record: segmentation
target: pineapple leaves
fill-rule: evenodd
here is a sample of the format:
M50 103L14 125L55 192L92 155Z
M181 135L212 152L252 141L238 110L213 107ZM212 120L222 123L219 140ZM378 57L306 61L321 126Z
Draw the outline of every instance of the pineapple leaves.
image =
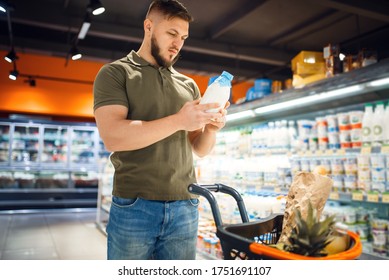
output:
M335 223L335 216L326 217L322 222L317 215L317 214L310 202L305 220L299 208L294 209L295 217L295 226L292 230L288 240L289 244L284 244L284 250L307 256L313 256L317 257L322 256L326 256L327 254L324 249L332 240L331 234Z

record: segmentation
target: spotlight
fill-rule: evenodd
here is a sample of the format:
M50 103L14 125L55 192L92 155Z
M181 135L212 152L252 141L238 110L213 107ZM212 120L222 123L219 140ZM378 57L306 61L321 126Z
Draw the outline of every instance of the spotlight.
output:
M93 15L99 15L103 13L104 13L105 9L104 7L99 0L91 0L90 3L87 8L88 11L92 12Z
M16 80L19 74L19 73L16 69L11 71L10 70L9 79L13 80Z
M7 62L11 63L17 59L18 59L18 58L13 48L4 58Z
M82 55L77 48L78 47L72 47L71 51L70 52L72 60L77 60L81 58L82 56Z
M78 35L78 39L84 39L91 25L90 14L88 13L85 17L84 21Z
M6 2L2 1L0 1L0 12L2 12L6 13L9 8L8 4Z

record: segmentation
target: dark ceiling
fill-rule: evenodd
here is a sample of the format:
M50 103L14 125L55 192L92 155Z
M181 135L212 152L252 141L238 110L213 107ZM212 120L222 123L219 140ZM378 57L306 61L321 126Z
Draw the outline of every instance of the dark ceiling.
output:
M190 28L190 36L181 53L181 58L176 65L177 69L188 73L213 75L224 70L231 72L239 80L267 77L274 79L284 79L291 78L290 63L291 59L302 50L322 51L323 47L331 43L340 45L342 52L356 55L361 48L377 50L379 60L389 57L389 0L383 0L211 0L181 0L195 18ZM42 54L66 58L72 44L83 22L89 0L9 0L14 9L10 14L14 45L17 52ZM91 27L85 38L77 43L84 55L83 59L88 60L106 62L125 56L131 49L137 50L143 37L143 19L150 3L150 0L100 0L107 10L101 15L92 17ZM0 13L0 49L10 50L10 39L6 13Z

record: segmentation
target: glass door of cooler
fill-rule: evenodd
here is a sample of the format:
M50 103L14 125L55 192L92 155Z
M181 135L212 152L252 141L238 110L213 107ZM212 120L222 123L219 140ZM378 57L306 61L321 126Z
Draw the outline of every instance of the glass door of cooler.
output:
M41 162L43 166L49 165L59 167L67 167L68 163L68 154L69 146L68 148L69 140L69 128L66 126L51 126L45 125L43 128L43 145L41 158Z
M12 139L11 164L20 165L37 165L39 162L39 147L40 129L40 125L28 124L15 124Z
M71 165L74 169L74 167L87 168L93 166L97 166L97 158L98 160L97 151L97 145L96 141L97 133L97 129L94 127L72 127L71 140L71 149L70 147L71 155Z
M7 165L9 165L10 161L10 135L11 125L8 123L0 123L0 166Z

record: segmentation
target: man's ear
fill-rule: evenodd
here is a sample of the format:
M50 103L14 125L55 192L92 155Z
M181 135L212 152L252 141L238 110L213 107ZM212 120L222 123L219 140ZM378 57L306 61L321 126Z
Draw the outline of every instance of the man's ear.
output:
M151 31L151 29L152 23L150 19L146 19L144 22L144 29L150 31Z

